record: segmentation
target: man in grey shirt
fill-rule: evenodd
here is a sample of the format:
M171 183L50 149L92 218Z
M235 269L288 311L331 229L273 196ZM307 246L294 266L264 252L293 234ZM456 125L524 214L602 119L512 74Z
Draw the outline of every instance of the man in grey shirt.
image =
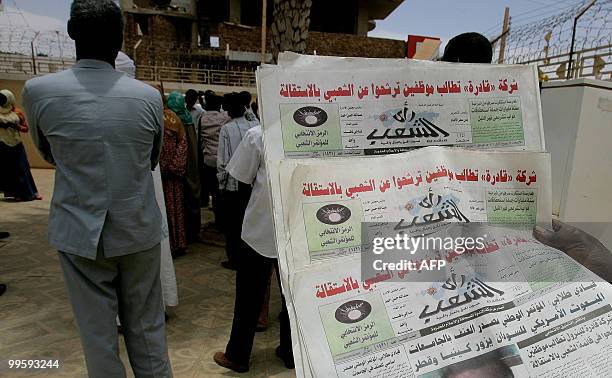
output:
M131 366L136 377L168 377L172 375L167 350L160 278L161 214L156 202L151 171L157 165L162 144L163 126L163 108L160 93L153 88L114 70L114 63L122 42L123 19L119 7L111 0L76 0L72 3L68 30L70 37L76 41L77 64L70 70L33 79L27 82L23 94L24 105L34 141L44 158L56 166L55 185L49 220L49 243L58 250L68 294L79 330L90 377L123 377L127 374L120 359L115 317L118 313L125 330L124 334Z

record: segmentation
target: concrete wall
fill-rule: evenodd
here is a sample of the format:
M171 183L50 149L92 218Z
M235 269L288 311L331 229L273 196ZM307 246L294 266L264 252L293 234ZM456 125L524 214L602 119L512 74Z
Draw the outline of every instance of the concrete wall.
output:
M29 133L26 134L22 134L22 140L27 153L29 162L32 168L54 168L42 159L34 146ZM7 89L15 94L18 106L21 106L22 102L21 94L25 83L25 79L21 80L10 80L0 76L0 89Z
M608 249L612 250L612 178L610 171L612 164L609 142L612 137L612 83L603 80L584 79L544 83L541 96L546 148L551 154L552 178L552 200L553 214L565 222L575 223L578 227L599 239Z

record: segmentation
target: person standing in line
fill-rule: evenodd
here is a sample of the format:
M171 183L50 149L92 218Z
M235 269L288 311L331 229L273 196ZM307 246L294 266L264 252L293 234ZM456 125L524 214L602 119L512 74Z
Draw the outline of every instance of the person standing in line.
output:
M242 222L251 191L251 186L238 181L229 174L227 166L245 134L254 125L244 118L246 109L238 93L231 93L224 96L223 109L226 110L231 120L222 127L219 134L219 144L217 154L217 175L222 202L222 223L225 236L227 261L221 262L224 268L236 270L243 243L240 238L242 226Z
M217 177L217 153L219 141L220 128L232 119L225 112L221 111L222 98L213 93L206 96L206 101L205 103L206 111L200 119L200 139L202 143L201 147L203 158L203 168L201 177L212 199L212 207L215 218L215 226L221 227L220 221L221 219L220 212L219 185Z
M2 162L0 169L0 191L4 192L4 196L13 198L16 202L38 200L42 200L32 176L26 152L21 139L21 133L27 133L29 128L24 115L21 109L17 108L14 94L8 90L2 90L0 93L0 162Z
M188 154L187 150L188 148L185 128L180 118L165 105L164 109L164 139L160 159L160 165L166 209L168 216L168 223L172 256L177 257L184 255L188 246L186 235L184 187ZM163 89L159 88L163 98ZM163 104L167 104L166 99Z
M199 93L193 89L188 89L185 94L185 101L186 107L189 111L192 117L193 122L196 127L199 123L200 116L205 112L202 106L199 101Z
M172 377L172 370L167 350L166 333L160 275L161 214L156 201L151 171L158 163L163 133L163 106L158 90L114 70L114 63L123 41L123 19L120 7L113 0L75 0L71 5L68 33L76 45L77 62L72 69L28 80L23 91L24 105L35 145L46 160L56 166L55 184L49 219L49 242L57 250L68 294L79 331L89 377L126 377L126 370L119 356L118 334L115 320L117 313L125 330L124 336L131 366L135 376Z
M241 238L247 245L238 261L238 268L236 278L236 294L232 330L225 352L216 352L213 358L218 365L239 372L247 372L259 315L265 298L270 276L275 265L280 288L281 286L278 271L277 258L278 258L273 227L272 208L263 152L262 133L261 125L248 130L233 156L227 168L230 175L241 183L254 186L246 210L242 227ZM294 368L289 318L284 297L282 297L282 311L280 317L280 344L276 349L276 354L284 363L287 368Z
M205 187L206 186L202 176L203 164L203 158L201 149L200 130L200 118L205 112L200 102L200 97L199 92L193 89L188 89L185 94L185 100L186 106L192 117L196 134L198 150L198 170L200 178L200 207L208 208L210 200Z
M198 138L192 116L186 107L184 96L180 93L175 91L169 94L167 101L168 108L174 112L181 120L185 129L185 133L187 142L187 162L185 178L185 192L184 196L185 200L185 221L187 240L189 244L200 241L201 215L200 192L200 180L199 157Z

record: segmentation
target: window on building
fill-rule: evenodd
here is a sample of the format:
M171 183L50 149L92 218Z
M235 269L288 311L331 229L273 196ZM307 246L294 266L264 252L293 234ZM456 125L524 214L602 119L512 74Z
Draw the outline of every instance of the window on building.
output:
M217 48L221 47L220 46L220 40L218 36L210 36L210 47Z

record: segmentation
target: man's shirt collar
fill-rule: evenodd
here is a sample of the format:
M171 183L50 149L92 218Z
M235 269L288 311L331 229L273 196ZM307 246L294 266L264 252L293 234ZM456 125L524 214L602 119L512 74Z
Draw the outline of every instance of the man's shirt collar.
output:
M110 64L106 62L100 60L90 59L79 59L74 66L74 68L82 68L99 69L114 70L113 66Z

